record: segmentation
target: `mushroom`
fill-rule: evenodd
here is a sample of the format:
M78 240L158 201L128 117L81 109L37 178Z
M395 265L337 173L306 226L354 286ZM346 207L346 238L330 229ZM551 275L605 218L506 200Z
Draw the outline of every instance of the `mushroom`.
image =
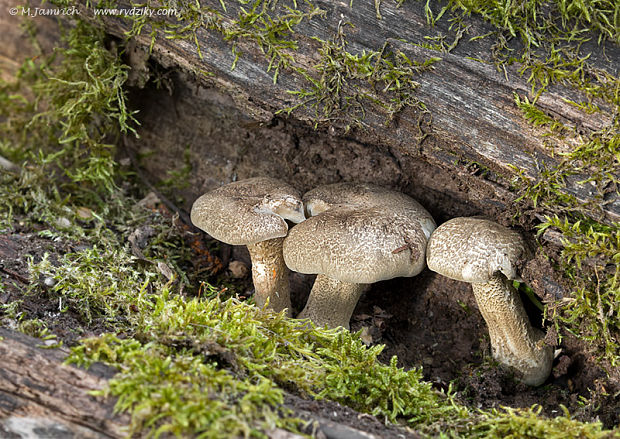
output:
M288 232L287 219L297 224L305 219L300 193L291 186L277 179L266 177L257 177L229 184L204 194L194 202L191 213L191 219L194 224L217 240L233 245L246 245L250 254L252 265L252 277L255 289L255 303L262 308L269 300L269 307L277 312L287 309L287 314L291 315L290 293L288 276L289 272L282 259L282 247L284 238Z
M400 210L411 211L418 219L427 239L436 227L435 223L432 217L420 203L404 193L368 183L355 183L345 182L320 186L305 193L303 197L304 205L309 216L314 216L336 206L348 206L352 207L371 206L383 206L392 210Z
M553 358L553 349L544 343L544 333L531 325L519 296L511 281L518 279L517 264L525 258L527 254L524 242L519 233L487 219L472 217L470 218L454 218L439 226L432 234L427 247L427 264L429 269L452 279L471 283L475 299L482 315L488 326L493 357L501 363L515 369L521 376L521 381L529 385L536 386L542 384L550 374Z
M401 276L416 276L425 266L424 256L427 239L417 216L410 211L392 211L382 206L363 207L339 206L327 210L293 227L284 241L283 252L285 263L291 270L307 274L318 274L305 307L297 318L309 318L318 326L333 328L341 326L349 330L349 321L359 298L368 284Z

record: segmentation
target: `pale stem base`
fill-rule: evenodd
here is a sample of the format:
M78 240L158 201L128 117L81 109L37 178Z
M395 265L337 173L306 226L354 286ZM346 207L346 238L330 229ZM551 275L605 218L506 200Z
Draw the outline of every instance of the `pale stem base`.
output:
M518 293L509 281L503 275L497 274L488 283L472 283L473 292L481 313L488 326L491 344L494 358L501 363L517 370L521 375L521 381L529 385L536 386L542 384L550 374L553 360L553 348L544 343L544 333L531 325Z
M287 316L291 316L290 288L289 283L289 270L286 266L283 259L282 250L283 242L284 238L275 238L254 244L246 245L250 254L252 265L252 277L255 290L254 299L257 306L262 308L269 301L269 308L277 312L287 309Z
M296 318L303 319L309 319L318 327L326 326L329 328L343 327L350 330L349 322L358 301L361 295L366 288L367 284L361 284L342 282L328 277L324 275L318 274L309 296L306 306Z

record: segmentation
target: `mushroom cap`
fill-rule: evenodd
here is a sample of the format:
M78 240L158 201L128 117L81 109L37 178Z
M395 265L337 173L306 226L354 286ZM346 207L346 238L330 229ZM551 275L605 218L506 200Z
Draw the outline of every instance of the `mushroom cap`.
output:
M247 245L267 240L286 236L288 229L287 219L293 222L302 222L305 218L300 193L294 188L286 183L274 178L266 177L256 177L228 184L206 193L197 199L192 206L191 219L194 225L203 230L216 239L232 245Z
M428 242L426 253L427 264L430 269L442 275L459 281L483 283L488 282L495 273L501 272L510 280L518 279L517 268L517 263L527 257L527 250L523 239L519 233L492 221L477 217L458 217L450 220L439 226L432 234Z
M358 283L370 283L402 276L416 276L425 266L424 254L427 240L417 218L404 212L392 212L380 207L353 208L349 207L336 207L308 219L292 228L284 241L283 252L285 263L293 271L308 274L322 274L343 282ZM410 247L404 248L407 243Z
M369 183L355 183L345 182L320 186L305 193L303 197L304 204L309 216L314 216L331 208L338 206L361 207L381 206L394 210L414 211L428 240L436 225L430 213L418 202L404 193Z

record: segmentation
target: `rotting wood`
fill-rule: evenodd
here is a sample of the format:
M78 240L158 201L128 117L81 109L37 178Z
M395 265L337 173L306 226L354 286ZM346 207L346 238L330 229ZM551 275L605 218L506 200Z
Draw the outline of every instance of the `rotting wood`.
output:
M500 72L494 65L472 60L492 52L493 39L470 41L465 38L449 53L442 53L419 46L428 34L454 36L447 22L440 21L435 28L429 28L426 21L423 2L405 2L399 9L391 1L381 4L381 20L377 20L375 5L370 2L332 2L321 0L314 3L326 14L302 22L294 28L298 49L293 53L295 65L312 71L320 44L315 38L331 40L341 27L345 29L348 50L353 53L379 50L383 47L401 51L412 60L423 61L433 57L441 58L430 71L419 74L416 95L430 110L427 115L406 107L391 124L386 124L386 113L376 106L365 107L364 129L343 133L349 121L338 117L326 125L330 134L391 149L393 153L420 158L454 174L463 173L463 163L473 163L492 171L499 178L476 178L499 203L510 197L506 189L515 167L531 178L538 179L543 168L552 168L559 160L552 156L542 132L528 125L514 102L514 92L522 96L530 95L531 87L515 65ZM190 79L207 87L215 86L233 99L240 112L264 124L273 123L276 111L298 104L289 92L309 85L285 68L275 84L266 58L256 44L241 39L236 46L240 56L232 70L235 59L230 41L225 41L218 32L200 28L195 35L203 55L199 56L195 43L189 40L157 37L151 54L161 65L189 73ZM44 54L49 51L58 36L54 17L40 16L35 18L15 17L0 20L0 26L10 42L0 49L0 62L8 66L7 71L15 71L23 54L37 53L26 49L27 42L14 24L18 20L36 21ZM548 114L583 131L596 130L609 123L603 115L578 112L562 98L579 99L579 93L572 89L555 86L538 100L538 106ZM589 65L617 76L620 65L620 47L610 44L601 49L592 42ZM585 176L572 176L565 191L583 201L591 200L598 195L594 186L581 183ZM602 221L618 221L620 217L620 199L610 192L601 207ZM223 11L219 0L203 0L200 5L218 11L226 24L238 17L239 9L233 2ZM106 16L103 22L108 33L121 37L129 30L131 21L118 17ZM492 29L488 24L473 16L467 19L473 35L484 34ZM314 110L302 106L293 112L291 119L313 124ZM134 44L143 50L151 45L148 24L140 36L134 38ZM93 9L83 7L80 17L93 19ZM369 84L359 84L363 92L373 92ZM8 0L1 0L0 5L10 6ZM33 0L31 7L42 6ZM121 1L117 7L130 6Z
M42 349L43 341L0 327L0 437L78 437L87 439L120 438L125 436L124 427L129 424L129 416L114 413L114 399L105 399L92 396L88 392L104 388L113 371L97 363L88 371L62 363L68 352L63 349Z
M125 427L129 424L129 415L114 412L114 398L92 397L88 392L105 388L108 380L114 375L115 370L96 362L87 370L63 364L68 352L61 348L42 348L43 341L0 326L0 438L11 438L16 437L106 439L126 437ZM314 415L304 410L298 410L298 415L307 420L306 429L310 432L320 431L325 439L371 439L377 437L355 428ZM265 432L269 437L275 439L296 439L302 436L280 429ZM418 438L417 435L403 430L402 437ZM290 395L289 403L298 397Z
M415 93L430 111L429 115L408 108L398 114L394 123L386 124L386 113L376 106L369 105L365 108L364 129L347 132L346 136L368 143L393 148L404 154L418 156L454 172L459 170L454 161L476 162L502 176L512 176L515 167L531 178L538 179L543 168L552 168L559 160L551 155L542 131L528 125L514 102L514 94L531 97L531 86L514 65L500 72L495 66L472 60L492 51L493 40L462 41L451 53L442 53L419 46L432 31L426 24L423 2L405 2L400 8L388 1L381 5L382 19L377 20L373 2L357 2L351 7L348 2L316 1L316 5L327 12L324 16L301 22L295 29L295 37L299 48L293 53L295 65L311 71L316 62L320 44L314 37L329 41L345 23L352 23L354 27L346 26L347 50L356 53L381 50L382 46L401 51L411 59L421 62L437 56L442 60L434 64L432 71L421 73L415 80L420 84ZM163 65L181 69L193 74L195 81L215 85L230 95L241 110L258 121L270 123L278 110L297 104L290 91L309 85L289 71L281 72L275 84L266 58L254 43L239 40L237 47L240 56L236 64L231 42L225 41L219 33L201 28L195 34L203 56L199 56L193 41L158 37L153 48L153 56ZM578 112L562 98L578 98L576 90L556 86L539 99L538 104L543 111L568 124L584 130L597 130L609 123L605 116ZM603 51L593 46L594 54L589 61L595 67L617 75L620 64L620 48L611 44ZM574 176L565 191L585 202L598 195L591 185L578 183L586 176ZM237 17L239 11L234 4L228 5L226 12L222 10L219 0L203 0L200 5L216 10L222 15L224 23L229 23ZM116 17L105 17L103 21L108 32L118 36L129 30L129 21ZM620 200L612 196L602 208L607 221L620 219ZM295 119L312 123L314 115L313 109L303 106L292 112ZM329 128L333 134L344 135L349 120L337 118L329 122ZM490 30L490 26L473 16L468 23L480 35ZM148 30L136 38L137 44L147 48L151 43ZM437 29L449 36L448 23L439 22ZM363 92L374 93L369 84L359 84ZM199 72L209 72L208 77Z

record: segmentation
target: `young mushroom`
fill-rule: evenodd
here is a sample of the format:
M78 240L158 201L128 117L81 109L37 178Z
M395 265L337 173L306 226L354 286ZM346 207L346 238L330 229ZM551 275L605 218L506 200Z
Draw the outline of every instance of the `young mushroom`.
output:
M402 276L415 276L425 267L424 255L427 239L416 216L409 213L388 210L384 207L360 207L339 206L325 211L293 227L284 241L283 252L285 263L293 271L317 275L306 306L297 318L308 318L318 326L333 328L341 326L349 330L349 321L359 298L367 284Z
M487 219L473 217L471 218L455 218L439 226L432 234L427 247L427 264L429 269L450 278L471 283L475 298L481 313L488 326L493 357L501 363L515 369L520 375L521 381L529 385L536 386L542 384L550 374L553 358L553 349L545 344L543 332L533 327L530 323L518 294L511 281L517 279L517 264L525 258L527 253L524 242L519 233Z
M204 194L194 202L191 213L191 219L195 226L203 230L217 240L233 245L246 245L250 254L252 265L252 277L255 289L255 303L262 308L269 299L269 307L277 312L287 309L287 314L291 314L290 294L288 277L289 271L283 261L282 252L283 241L288 232L287 219L297 224L305 220L302 201L299 192L289 185L277 179L265 177L258 177L231 183Z

